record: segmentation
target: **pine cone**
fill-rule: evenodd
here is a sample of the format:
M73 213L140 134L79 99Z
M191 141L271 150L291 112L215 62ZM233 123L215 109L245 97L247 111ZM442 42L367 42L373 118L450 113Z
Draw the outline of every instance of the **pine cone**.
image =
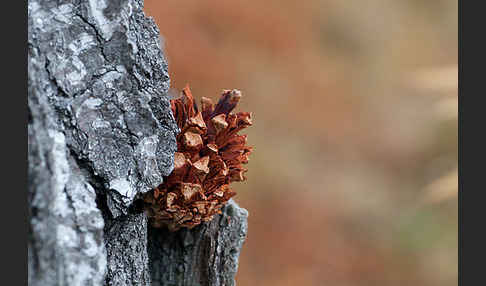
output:
M162 227L167 226L172 232L182 227L191 228L203 222L211 220L215 214L221 213L220 209L228 200L236 194L229 186L232 181L245 181L244 173L248 170L243 168L241 164L246 164L252 148L246 145L246 135L236 134L242 129L252 125L251 113L245 112L231 113L241 98L241 92L237 90L224 90L220 99L216 105L208 98L202 97L201 102L202 110L199 111L188 86L183 89L182 97L171 101L171 107L176 121L181 131L177 137L178 150L174 157L174 170L160 186L145 195L144 201L148 214L150 223L155 227Z

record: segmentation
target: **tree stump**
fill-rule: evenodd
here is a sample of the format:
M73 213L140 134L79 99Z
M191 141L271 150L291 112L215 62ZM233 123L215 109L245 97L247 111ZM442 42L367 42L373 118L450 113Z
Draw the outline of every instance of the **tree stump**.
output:
M74 1L28 0L28 193L29 215L28 269L29 285L234 285L240 251L247 233L247 212L231 200L216 219L189 230L185 229L171 233L164 229L153 229L148 226L146 214L135 206L137 198L163 182L163 177L171 174L176 146L175 137L179 131L171 113L168 94L169 80L167 63L160 48L159 31L152 19L144 17L142 0L80 0Z

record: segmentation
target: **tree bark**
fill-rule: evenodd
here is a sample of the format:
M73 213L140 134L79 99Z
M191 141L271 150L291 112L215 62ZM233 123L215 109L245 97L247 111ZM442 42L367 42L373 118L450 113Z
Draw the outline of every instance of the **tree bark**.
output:
M169 82L167 63L160 48L159 31L152 19L144 17L142 0L85 0L71 1L49 0L28 0L28 178L29 228L28 259L29 285L233 285L238 265L238 257L247 232L247 212L231 201L214 220L190 230L184 229L175 233L148 227L146 214L135 206L139 196L157 186L173 170L173 156L176 149L175 137L179 131L171 113L168 96Z

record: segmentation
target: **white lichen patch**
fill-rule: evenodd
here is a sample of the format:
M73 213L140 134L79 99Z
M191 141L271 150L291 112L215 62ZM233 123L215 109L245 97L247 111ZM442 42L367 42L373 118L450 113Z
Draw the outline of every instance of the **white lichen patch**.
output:
M68 63L72 64L72 71L70 72L66 75L66 79L73 83L72 85L78 85L83 83L83 80L87 73L85 66L81 60L76 56L73 56Z
M29 17L33 19L32 23L33 27L39 29L43 29L45 21L49 19L51 16L46 13L45 12L37 2L29 1L28 4L28 13Z
M96 46L96 39L91 35L87 33L81 33L75 40L69 43L68 48L72 51L74 55L78 55L82 52L92 47Z
M127 72L126 68L124 68L126 67L122 65L118 65L117 64L116 69L120 74L123 74Z
M66 275L68 279L64 282L59 285L89 285L92 283L87 283L94 279L92 278L98 276L102 277L101 273L96 273L93 269L88 263L82 261L77 264L69 264L66 268Z
M86 33L81 33L76 39L69 43L68 48L72 51L72 55L67 61L72 67L71 72L66 75L67 79L73 82L74 85L82 84L85 76L87 75L87 71L85 65L78 56L92 47L96 46L96 40L93 36Z
M85 223L91 228L99 229L103 229L104 225L104 222L95 201L96 197L95 191L92 186L88 183L77 182L69 191L72 198L72 205L74 209L75 216L78 218L84 217L89 218Z
M116 123L123 128L126 128L126 126L124 118L122 114L120 114L117 119Z
M80 243L78 235L74 229L68 226L61 224L57 226L57 241L56 241L58 245L62 248L72 248L79 247Z
M100 118L96 118L92 123L92 127L96 130L97 129L109 129L111 128L111 124L109 122L104 120Z
M55 16L54 15L54 19L60 22L66 23L66 24L70 23L73 16L74 15L73 10L74 6L72 4L68 3L67 3L54 8L52 12Z
M154 157L155 159L157 147L159 142L159 140L157 135L152 136L146 137L141 140L137 146L137 151L144 157Z
M136 194L136 190L132 186L129 181L123 178L117 178L109 182L109 188L116 191L117 192L122 196L124 201L128 203L132 201Z
M91 97L87 99L82 103L83 107L86 107L90 109L96 109L101 106L101 105L103 102L102 100L98 98Z
M33 16L39 11L40 7L39 3L33 1L29 1L28 4L28 13L29 17L31 17Z
M106 73L101 77L101 78L106 88L113 89L115 88L114 82L119 79L120 79L122 75L123 74L117 71L110 71Z
M70 172L68 163L66 155L66 143L64 134L55 130L48 130L49 137L51 137L53 144L51 152L52 160L53 163L51 167L52 169L52 179L51 177L53 187L52 191L54 200L51 203L51 208L55 214L63 217L67 216L70 211L68 207L66 195L64 191L66 184L68 181Z
M95 21L96 22L96 26L100 31L101 36L107 41L111 39L113 32L112 28L113 26L107 18L103 15L103 11L107 6L106 2L103 0L89 0L89 6L91 15Z
M92 235L86 235L84 238L84 247L82 250L82 251L86 256L91 257L95 257L98 253L100 251L100 247L94 239Z

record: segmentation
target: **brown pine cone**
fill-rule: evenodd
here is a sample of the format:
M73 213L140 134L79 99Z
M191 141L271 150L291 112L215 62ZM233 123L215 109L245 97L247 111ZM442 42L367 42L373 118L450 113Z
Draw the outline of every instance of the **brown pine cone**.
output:
M176 121L181 131L177 138L178 149L174 157L174 170L160 186L145 195L144 200L150 223L155 227L162 227L167 226L172 232L182 227L192 228L202 222L211 220L216 213L221 213L220 209L228 200L236 194L230 187L230 182L246 180L244 174L247 170L243 168L241 164L246 164L252 148L246 145L246 135L236 134L242 129L252 125L251 113L245 112L231 113L241 98L241 92L237 90L224 90L220 99L216 105L208 98L202 97L200 112L187 85L182 92L182 97L171 101L171 107Z

